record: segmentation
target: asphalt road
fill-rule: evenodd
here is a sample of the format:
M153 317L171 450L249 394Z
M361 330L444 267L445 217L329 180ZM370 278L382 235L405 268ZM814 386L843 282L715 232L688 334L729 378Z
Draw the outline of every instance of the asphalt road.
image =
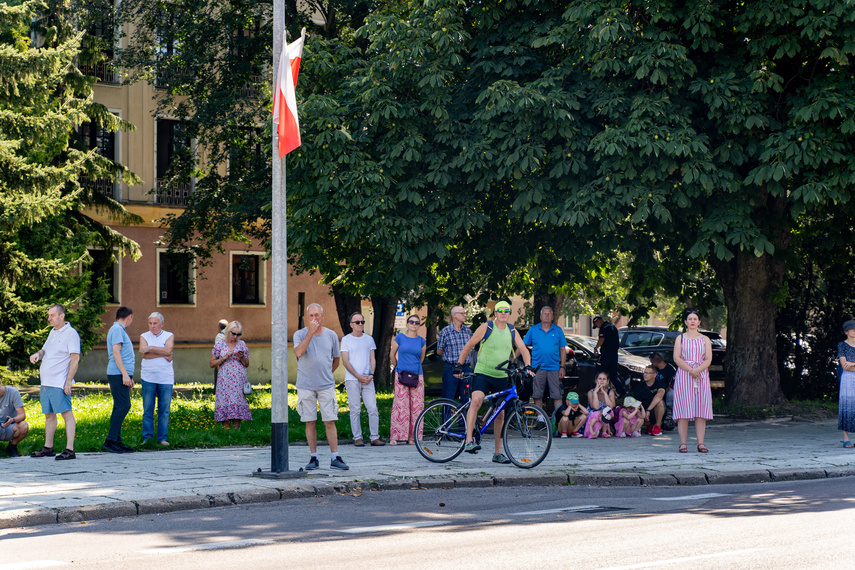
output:
M845 568L855 564L855 541L850 539L855 523L855 478L825 480L705 487L598 488L565 486L357 492L276 503L0 531L0 570L80 565L89 568L248 568L518 568L522 567L633 568L691 566L695 568Z

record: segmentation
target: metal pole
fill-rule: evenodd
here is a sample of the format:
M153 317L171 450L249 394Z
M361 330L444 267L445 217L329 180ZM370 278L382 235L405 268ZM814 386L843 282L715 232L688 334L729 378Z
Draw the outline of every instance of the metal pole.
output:
M287 358L288 354L287 305L287 244L286 221L286 172L285 159L278 156L278 136L274 128L273 134L272 163L272 300L272 342L271 346L272 366L272 401L271 472L288 472L288 386L287 377L288 371ZM274 0L273 42L273 60L274 80L284 48L282 40L285 27L285 13L284 0Z

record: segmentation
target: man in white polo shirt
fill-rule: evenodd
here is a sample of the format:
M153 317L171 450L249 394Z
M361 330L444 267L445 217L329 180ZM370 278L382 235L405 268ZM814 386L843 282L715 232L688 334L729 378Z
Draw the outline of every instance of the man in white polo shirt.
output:
M80 353L80 337L70 324L65 322L65 307L56 303L48 309L48 321L52 328L46 341L39 351L31 355L30 360L33 365L41 360L40 375L41 386L40 395L42 410L45 415L45 444L42 449L31 454L31 457L47 457L56 456L56 460L64 460L75 459L74 442L76 423L71 408L71 387L78 368ZM61 414L64 418L67 442L65 450L57 456L53 450L54 436L57 426L57 414Z

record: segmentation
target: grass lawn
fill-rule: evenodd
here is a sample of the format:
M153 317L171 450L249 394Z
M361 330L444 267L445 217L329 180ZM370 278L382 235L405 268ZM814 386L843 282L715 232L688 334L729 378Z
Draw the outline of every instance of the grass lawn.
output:
M214 404L213 385L196 385L189 391L174 395L171 404L168 441L175 447L220 447L234 445L269 445L271 430L271 395L269 386L256 386L248 400L254 421L242 423L240 430L227 430L214 421ZM72 395L72 407L77 423L75 450L81 452L100 451L109 430L109 419L112 408L112 399L108 391L103 392L77 385ZM22 455L40 449L44 442L44 418L39 399L24 399L30 433L18 447ZM132 392L131 409L123 424L122 438L125 443L138 448L142 443L141 430L143 408L140 389L138 384ZM293 386L289 391L289 441L305 442L305 429L296 411L297 396ZM352 439L347 394L337 391L339 415L336 423L339 441ZM380 417L380 437L388 441L393 393L377 392L377 400ZM60 417L54 446L59 453L66 442L63 421ZM368 419L363 405L362 414L363 437L368 440ZM323 424L318 421L318 439L326 439ZM161 449L158 444L150 442L147 447Z

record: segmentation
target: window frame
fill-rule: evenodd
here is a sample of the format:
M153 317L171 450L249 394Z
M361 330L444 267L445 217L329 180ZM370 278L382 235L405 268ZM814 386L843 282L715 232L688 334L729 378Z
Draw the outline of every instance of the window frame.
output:
M267 260L264 258L267 252L252 250L229 250L228 254L229 274L229 307L252 308L263 308L267 307ZM258 274L259 303L236 303L234 300L234 290L235 280L234 271L234 256L253 256L258 258Z
M155 281L156 303L157 307L197 307L197 292L196 288L197 280L197 264L195 261L189 263L188 272L188 283L192 288L192 292L188 292L188 302L162 302L161 291L161 253L170 254L168 248L157 247L156 250L156 277Z

